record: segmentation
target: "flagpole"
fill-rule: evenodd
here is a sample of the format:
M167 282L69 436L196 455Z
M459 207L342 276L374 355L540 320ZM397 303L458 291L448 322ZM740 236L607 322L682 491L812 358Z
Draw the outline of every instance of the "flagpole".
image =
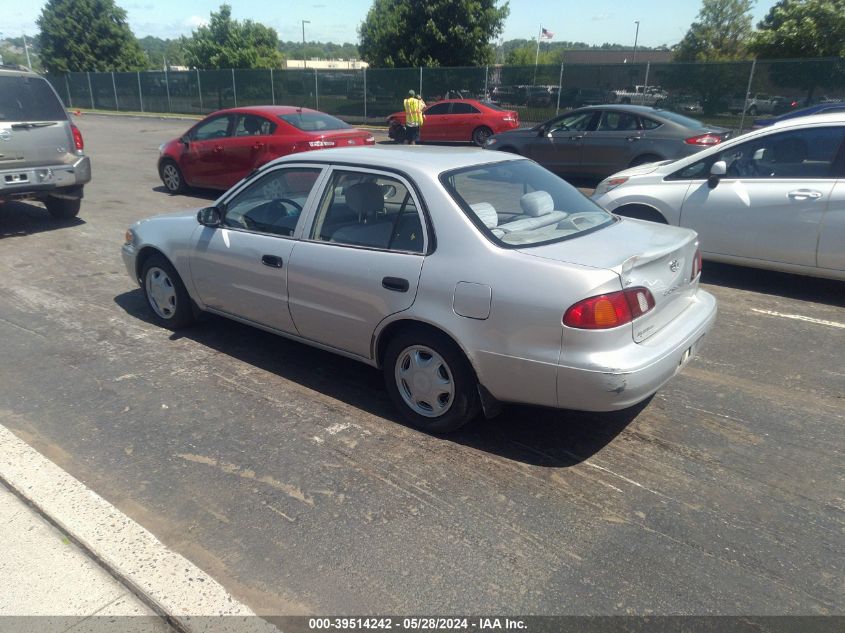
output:
M535 60L534 77L532 82L532 86L536 84L536 75L539 55L540 39L542 32L542 26L541 23L538 31L537 44L535 56Z

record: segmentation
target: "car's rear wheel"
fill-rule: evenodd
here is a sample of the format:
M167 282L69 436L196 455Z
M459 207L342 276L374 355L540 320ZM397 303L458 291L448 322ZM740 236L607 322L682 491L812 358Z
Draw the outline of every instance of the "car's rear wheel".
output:
M176 194L185 192L188 189L182 173L175 161L167 160L160 165L160 177L164 185L170 193Z
M195 320L192 302L178 273L169 261L162 254L153 254L144 262L141 274L142 286L143 291L156 323L163 327L175 330L191 324Z
M67 199L54 197L50 196L45 199L44 203L48 212L53 217L59 219L70 219L76 217L79 213L81 206L81 199Z
M483 147L488 139L492 136L493 132L489 127L484 126L480 126L473 131L472 138L473 142L480 147Z
M386 387L391 399L404 418L415 427L431 433L444 433L456 430L474 418L479 413L480 405L475 376L469 363L463 354L449 338L442 333L425 328L410 328L399 332L389 343L386 350L383 369Z

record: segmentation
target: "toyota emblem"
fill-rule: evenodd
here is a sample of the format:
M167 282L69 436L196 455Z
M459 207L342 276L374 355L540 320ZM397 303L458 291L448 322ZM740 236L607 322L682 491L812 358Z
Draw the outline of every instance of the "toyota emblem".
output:
M676 259L675 259L670 262L669 267L671 272L677 272L680 267L680 262Z
M11 138L11 134L10 130L6 129L0 129L0 141L9 141Z

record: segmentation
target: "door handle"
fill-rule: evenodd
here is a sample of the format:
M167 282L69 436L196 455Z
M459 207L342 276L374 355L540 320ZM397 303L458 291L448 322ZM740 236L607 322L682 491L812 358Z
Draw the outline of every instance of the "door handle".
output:
M265 145L266 144L259 142L257 142L252 145L252 149L258 150L259 149L263 148Z
M626 137L626 140L630 142L632 142L640 140L641 137L633 136L635 137Z
M263 255L261 260L264 265L275 268L283 268L283 262L282 258L277 256L271 255Z
M579 140L583 138L583 135L578 135L576 136L571 136L570 135L569 140Z
M394 277L384 277L382 281L382 286L386 289L399 292L407 292L409 288L409 283L406 279Z
M800 190L795 190L788 193L788 197L792 199L799 200L816 199L821 198L823 194L817 191L806 189L798 189Z
M213 152L217 153L222 152L224 148L223 147L222 145L218 145L213 148Z

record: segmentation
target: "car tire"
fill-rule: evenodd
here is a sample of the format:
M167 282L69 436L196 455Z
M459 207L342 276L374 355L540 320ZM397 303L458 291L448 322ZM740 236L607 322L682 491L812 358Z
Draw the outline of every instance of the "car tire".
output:
M164 160L159 167L159 174L163 184L170 194L175 194L184 193L188 188L181 170L175 161L171 160Z
M162 327L174 330L185 327L193 323L195 319L193 303L178 273L166 257L158 253L152 255L144 262L141 273L141 284L144 295L155 322Z
M493 134L492 130L488 127L484 126L480 126L473 131L472 136L472 141L480 147L484 147L485 143Z
M70 219L78 216L81 206L81 199L66 199L49 196L45 199L44 203L49 214L56 219Z
M653 208L643 205L626 205L612 211L617 215L663 224L668 224L666 218L659 212Z
M657 162L665 160L659 156L652 154L644 154L634 158L629 165L629 167L634 167L650 163Z
M432 433L446 433L456 430L477 416L480 409L480 402L475 375L468 361L462 352L444 333L428 328L416 327L402 330L389 341L385 352L383 370L386 388L391 399L405 420L418 429Z

